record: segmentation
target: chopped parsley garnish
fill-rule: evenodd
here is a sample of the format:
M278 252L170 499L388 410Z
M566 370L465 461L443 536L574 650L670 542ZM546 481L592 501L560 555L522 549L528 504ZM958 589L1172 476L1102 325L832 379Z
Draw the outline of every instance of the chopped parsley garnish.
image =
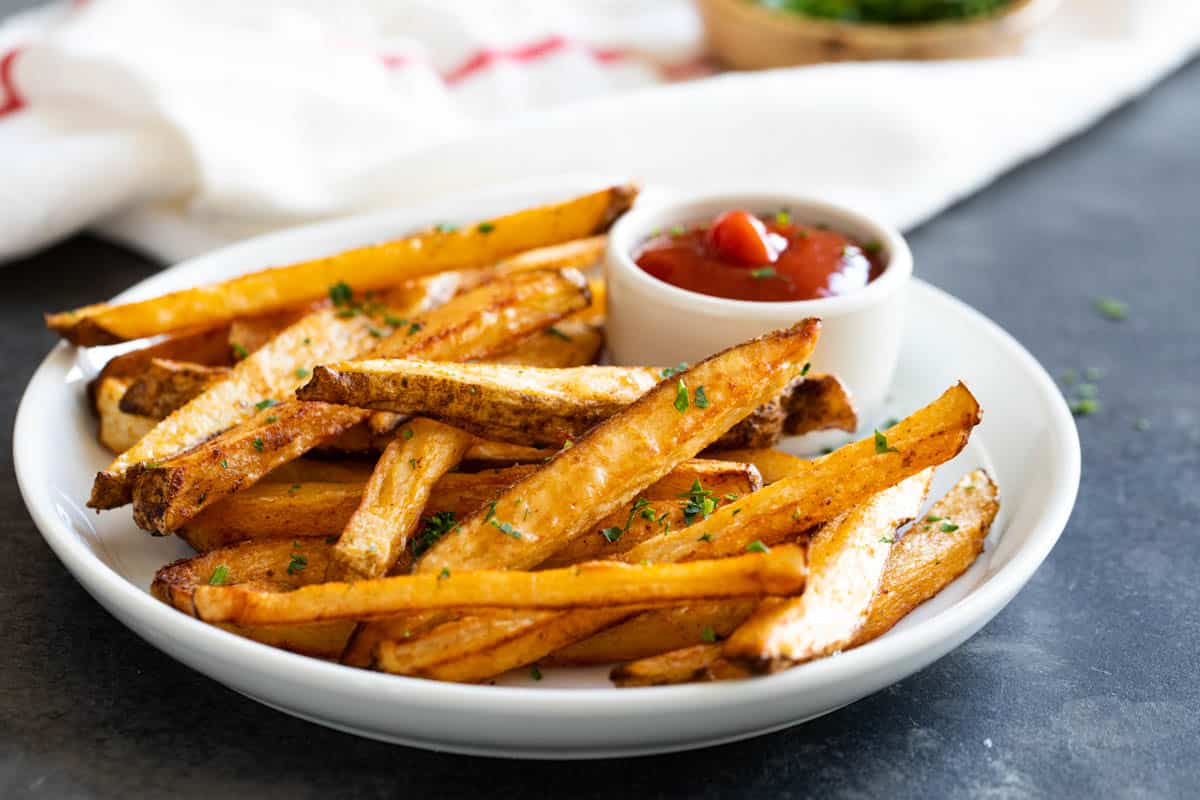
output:
M618 541L629 529L635 516L640 512L643 517L649 519L654 519L654 512L649 503L645 498L638 498L632 506L625 523L623 527L614 526L605 528L601 531L601 535L610 543ZM645 516L648 510L649 516Z
M309 337L305 337L301 342L305 345L310 345L311 343L311 338Z
M415 323L411 323L407 331L407 335L411 336L416 333L422 329L422 324L414 322Z
M695 479L689 492L679 495L686 500L683 506L683 511L686 524L691 525L696 516L700 515L704 518L708 518L716 508L717 502L714 498L712 490L705 490L702 486L699 479Z
M677 366L665 368L660 373L661 377L665 379L673 377L685 371L689 368L689 364L686 362L680 362Z
M785 225L790 224L791 220L790 214L785 208L775 213L775 222L780 225Z
M689 401L687 387L683 379L681 377L677 382L676 399L675 397L674 406L677 411L681 413L686 412L689 406Z
M413 556L418 557L426 551L442 538L461 526L456 521L455 512L449 511L435 513L428 518L420 534L412 540L411 547Z
M451 571L448 567L444 567L441 571L438 576L438 580L448 579L451 575Z
M1077 416L1088 416L1099 411L1101 407L1100 403L1095 397L1085 397L1073 402L1070 406L1071 413Z
M711 533L705 533L699 537L697 541L709 542L713 542L713 537Z
M229 571L228 565L223 564L219 564L213 571L208 580L208 584L215 586L224 584L227 579Z
M737 493L728 493L724 495L724 499L728 502L733 502L740 498Z
M531 678L535 681L542 681L543 676L538 665L533 663L530 668L530 674Z
M942 521L943 517L930 514L925 519L926 522L931 523Z
M264 448L264 443L262 439L257 437L252 441L252 445L257 452L262 452Z
M900 452L895 448L889 447L886 435L876 429L874 432L874 442L876 454L896 453Z
M197 499L197 505L202 505L207 498L207 493L201 493Z
M403 438L406 440L410 440L415 436L414 431L410 428L406 428L402 433Z
M753 279L758 280L773 278L777 277L777 273L774 267L767 266L769 267L764 267L752 269L749 274Z
M1077 391L1081 397L1096 397L1098 392L1096 384L1088 382L1079 384Z
M389 313L384 313L383 318L384 322L389 326L396 328L407 324L407 319L397 317Z
M302 571L307 567L308 563L306 556L298 553L291 553L291 560L287 568L287 574L295 574Z
M703 386L698 386L694 392L694 398L693 402L695 407L701 409L705 409L709 407L709 401Z
M879 539L879 543L893 544L895 541L894 537L884 536Z
M220 465L222 469L228 469L229 465L228 464L228 460L225 459L221 460Z
M1134 425L1134 429L1139 432L1143 432L1148 431L1151 427L1151 421L1147 418L1142 417L1135 420Z
M306 368L300 367L295 370L295 376L302 379L307 377L310 375L310 371Z
M509 522L493 519L490 523L493 527L495 527L503 533L515 539L522 539L523 537L520 531L514 528Z
M955 524L948 522L943 522L939 529L943 532L952 532L958 530L959 526Z
M1114 321L1122 321L1128 318L1128 306L1125 302L1109 297L1097 298L1094 302L1094 307L1099 314L1107 319Z
M382 330L372 327L368 327L368 334L376 338L382 338L385 334Z
M265 423L272 424L278 421L278 417L275 415L270 415L265 418Z
M147 462L143 462L143 468L148 469L155 469L160 466L160 462L149 461L145 461Z
M435 226L435 231L442 233L447 233L452 232L457 230L457 226L447 223L440 223Z
M260 411L273 406L277 404L277 401L273 399L264 399L255 404L255 408Z
M718 638L714 630L711 626L705 625L701 632L701 638L704 643L717 643Z
M495 225L490 222L484 222L479 224L477 228L480 233L487 234L493 232L495 229Z
M565 341L571 341L572 337L555 326L547 327L547 333Z
M807 375L811 368L811 362L806 362L800 373L802 377Z
M495 517L496 509L496 501L494 500L489 503L487 512L484 519L485 524L490 522Z
M231 343L231 348L236 356L240 359L246 359L249 355L249 351L242 345L238 343Z
M680 225L675 225L670 228L670 233L672 237L676 237L681 236L684 232L684 228Z
M1075 369L1067 369L1062 372L1061 379L1066 385L1072 385L1079 378Z
M418 465L418 459L414 457L410 457L408 462L411 469L416 469Z
M324 542L327 544L335 544L339 540L340 536L339 534L334 534L324 538Z
M339 281L329 287L329 297L335 307L349 306L352 301L353 295L353 291L350 286L343 281Z
M302 485L297 483L290 486L288 490L288 496L294 496L302 487Z
M759 540L755 540L746 546L746 551L749 552L768 553L771 549L768 547Z

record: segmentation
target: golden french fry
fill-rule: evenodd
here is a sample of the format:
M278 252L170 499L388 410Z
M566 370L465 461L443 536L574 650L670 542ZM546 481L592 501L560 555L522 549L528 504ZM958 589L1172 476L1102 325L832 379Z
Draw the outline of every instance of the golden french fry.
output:
M623 688L685 683L703 679L711 665L721 657L721 647L715 644L701 644L648 657L615 667L610 674L610 678L616 686Z
M950 459L961 450L979 417L978 404L964 385L957 384L932 403L889 430L882 449L873 438L849 445L809 464L806 470L717 509L710 517L687 528L653 538L615 557L630 563L662 563L698 557L713 558L742 552L754 542L779 543L831 518L915 473ZM630 614L619 609L591 612L562 612L555 620L514 612L503 634L490 634L485 627L471 627L468 620L443 626L442 641L394 642L381 646L380 665L393 671L451 680L478 681L531 662L628 618Z
M549 328L527 337L512 350L489 359L490 363L506 365L521 365L533 367L554 368L576 367L593 363L598 358L604 343L603 325L583 320L575 315Z
M301 399L355 406L397 414L428 416L486 438L528 446L558 445L582 437L589 429L631 405L672 371L645 367L586 366L570 368L538 368L527 365L487 363L467 364L385 359L344 362L316 367L312 380L297 393ZM791 383L780 396L758 407L721 436L712 446L720 448L774 443L790 425L791 433L801 433L825 427L854 427L857 417L844 386L836 378L812 375L812 379Z
M323 310L308 315L282 332L268 343L235 365L227 379L214 384L163 420L135 445L124 452L96 477L88 505L100 509L114 508L131 501L136 467L140 464L161 462L253 417L260 406L289 397L307 378L314 363L350 357L365 352L377 343L378 321L364 315L344 317L334 310ZM423 291L414 291L409 308L418 308L423 297Z
M98 439L102 445L112 452L119 453L132 446L157 424L157 419L126 413L120 409L120 401L127 390L128 380L121 378L102 378L95 387L95 404L99 420Z
M702 599L792 594L803 588L806 571L804 550L796 546L785 546L767 553L683 564L637 566L608 562L593 562L560 569L535 572L496 570L453 573L447 569L436 575L407 575L343 583L334 582L311 585L291 592L263 591L237 586L196 586L192 599L199 617L207 621L246 624L295 624L350 619L359 620L389 616L408 611L475 608L534 609L591 608L661 604Z
M517 483L487 508L466 519L461 527L443 538L417 563L417 571L436 574L442 569L533 568L685 460L693 456L763 401L777 394L799 372L815 345L820 323L808 319L787 330L773 333L713 356L681 375L664 381L631 406L597 426L572 447L563 449L538 471ZM702 388L708 400L696 407L694 394ZM735 376L755 374L752 384ZM573 498L569 506L560 502L563 497Z
M343 406L288 400L259 412L258 416L158 465L139 465L134 492L134 520L142 529L169 534L214 502L257 482L263 475L365 420L369 412ZM586 287L580 274L569 270L519 272L458 296L380 341L376 355L440 358L480 358L509 345L514 338L546 326L589 303ZM232 379L218 384L195 401L222 390Z
M194 616L193 596L197 587L215 583L246 586L269 591L285 591L321 581L327 568L330 546L320 540L300 540L285 539L248 542L169 564L158 570L151 586L153 596L190 616ZM266 644L320 658L335 659L340 656L353 629L353 623L335 622L310 625L263 626L219 625L224 629Z
M97 376L88 386L94 404L96 389L105 378L119 378L133 380L144 371L152 359L158 358L199 363L211 366L227 366L232 364L232 354L227 343L228 327L222 327L193 333L178 334L113 357L105 365Z
M637 190L628 186L617 186L560 203L538 207L452 230L434 228L406 237L287 266L258 271L212 285L193 288L142 301L118 305L100 304L46 316L46 325L77 345L94 346L200 327L216 327L238 317L273 312L325 297L331 285L346 280L358 291L380 289L442 271L484 266L530 249L561 243L602 232L631 205Z
M849 646L866 620L899 528L914 518L922 507L932 476L932 469L927 469L875 495L821 528L812 538L808 548L813 576L802 596L764 605L725 641L723 655L756 671L773 671L839 651Z
M891 550L879 589L872 601L866 621L855 636L854 645L865 643L885 633L915 608L938 593L967 570L983 550L984 542L999 508L997 487L985 471L977 470L965 475L946 496L934 504L926 516L915 522Z
M644 611L628 620L555 652L541 663L572 665L594 665L637 660L726 638L758 607L758 599L735 599Z
M458 464L473 438L470 434L427 419L417 418L407 424L402 435L395 439L384 452L365 488L362 500L342 532L333 550L333 565L328 577L333 580L352 580L383 577L405 553L405 548L420 522L435 483Z
M127 413L162 419L203 392L213 383L229 376L230 368L222 366L208 366L200 364L162 359L153 359L142 374L132 382L120 402L120 409Z
M779 450L762 448L718 450L714 448L707 457L743 462L753 464L759 471L765 483L772 484L785 478L802 474L812 466L812 461Z

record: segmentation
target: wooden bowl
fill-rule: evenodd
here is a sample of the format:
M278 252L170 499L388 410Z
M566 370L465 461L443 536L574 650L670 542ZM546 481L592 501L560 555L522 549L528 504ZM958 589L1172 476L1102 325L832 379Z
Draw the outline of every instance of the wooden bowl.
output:
M925 24L905 25L860 24L820 19L764 7L750 0L697 0L711 49L727 65L737 69L759 69L848 60L916 60L981 58L1011 55L1020 51L1027 36L1056 8L1060 0L1016 0L999 13L981 17Z

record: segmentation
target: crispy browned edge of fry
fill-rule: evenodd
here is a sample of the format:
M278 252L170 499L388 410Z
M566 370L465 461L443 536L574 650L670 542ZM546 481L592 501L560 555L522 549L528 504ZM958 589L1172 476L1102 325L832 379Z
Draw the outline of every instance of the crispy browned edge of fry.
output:
M228 344L228 325L192 333L180 333L112 357L100 370L96 377L89 384L89 392L94 408L96 390L102 380L108 378L136 379L146 368L152 359L159 358L187 361L212 366L227 366L232 363L231 354Z
M838 465L857 456L864 460L851 472L859 474L871 458L890 458L885 462L887 479L872 482L873 489L862 491L865 497L960 452L981 415L978 402L961 381L922 409L899 422L892 432L907 451L909 437L917 447L902 454L880 453L872 436L862 439L799 469L779 487L772 486L717 511L710 518L689 528L651 540L617 557L629 561L716 557L738 553L750 542L748 537L760 533L762 524L778 525L796 517L774 503L764 513L750 513L735 522L734 517L750 503L760 504L779 495L781 500L810 493L804 487L820 476L823 463ZM527 624L514 626L502 637L487 637L467 644L463 637L457 637L455 654L417 660L403 657L405 642L380 645L380 665L389 670L402 669L408 674L461 681L478 681L541 657L629 617L618 609L605 612L565 612L552 619L526 618ZM855 505L848 495L840 505L832 494L822 504L814 499L815 507L792 526L783 523L777 541L800 532ZM715 539L695 539L700 531L718 533ZM738 535L728 535L731 524L739 527Z
M866 620L870 605L879 587L898 528L916 517L926 498L933 475L932 466L877 493L821 527L811 539L808 548L812 566L812 581L803 595L778 602L765 603L729 637L723 648L725 657L756 672L775 671L846 648Z
M614 667L610 673L610 679L618 687L639 687L686 683L702 679L710 665L721 657L721 647L716 644L701 644L637 660Z
M936 516L959 526L953 531L942 531L942 522L928 523L918 519L893 548L878 591L873 601L866 621L855 638L854 647L883 635L914 609L934 596L965 572L983 551L985 542L1000 505L996 485L986 471L980 469L968 473L941 499L934 503L927 516Z
M45 315L45 325L65 339L79 346L98 346L118 343L138 336L124 336L106 328L100 319L105 312L147 304L167 298L185 296L201 288L210 290L275 272L282 281L297 270L338 259L349 261L347 278L353 279L353 261L369 252L378 252L381 248L414 241L421 245L419 250L428 253L435 250L437 244L492 231L503 225L506 230L523 215L541 212L553 215L575 203L580 203L603 196L604 206L592 221L590 233L596 234L605 232L615 219L630 208L639 191L633 184L614 186L567 200L519 211L455 231L443 231L432 228L380 245L369 245L318 259L261 270L206 287L196 287L133 303L114 305L99 303L67 311ZM481 266L489 261L516 255L522 251L539 245L519 240L509 245L507 252L495 252L495 246L491 247L478 264L449 263L440 268L426 268L406 277L416 277L469 266ZM261 313L270 313L307 300L316 300L325 292L324 285L310 297L292 297L281 307L263 306ZM375 281L357 288L368 289L385 288L389 283ZM560 236L559 240L541 243L547 245L572 241L575 236ZM173 331L168 328L138 332L143 336ZM214 326L225 324L233 316L224 316L213 320ZM488 241L497 241L498 233ZM415 253L419 248L409 247Z
M155 358L147 367L130 385L121 399L119 407L122 412L162 419L203 391L214 381L223 379L229 375L229 368L221 366L208 366L195 363Z
M343 406L290 399L263 411L245 422L151 468L142 463L134 468L134 522L150 532L171 533L211 503L258 481L263 475L365 420L369 412ZM509 345L513 340L548 325L590 304L590 294L582 275L573 269L529 271L515 274L458 296L413 324L411 338L401 330L383 339L371 356L392 356L481 358ZM503 308L510 313L497 314Z

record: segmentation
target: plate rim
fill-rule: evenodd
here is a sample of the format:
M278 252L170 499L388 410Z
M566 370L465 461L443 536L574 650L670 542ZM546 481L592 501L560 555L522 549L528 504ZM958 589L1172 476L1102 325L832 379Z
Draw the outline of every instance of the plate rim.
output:
M249 670L265 678L285 679L296 688L322 686L334 693L370 693L382 703L433 710L467 706L475 713L529 718L563 712L615 719L667 713L689 703L703 702L709 712L766 701L780 693L813 691L841 678L861 676L927 650L965 630L976 631L994 617L1030 579L1065 530L1079 490L1081 458L1078 432L1064 398L1045 368L1013 336L976 309L940 289L914 277L912 287L952 306L984 328L1004 350L1022 363L1048 413L1046 423L1055 443L1051 473L1057 478L1024 541L1008 561L961 598L925 621L847 652L774 675L728 683L618 689L610 687L551 688L452 684L360 670L272 648L185 616L157 600L101 560L57 513L50 485L43 498L37 490L37 418L32 399L47 381L60 385L75 362L75 350L63 341L53 347L30 379L22 395L14 424L13 461L22 499L42 537L76 580L124 625L159 650L227 686L208 663L182 657L151 639L145 631L178 640L172 646L196 654L206 653L229 669ZM308 225L219 248L151 276L125 291L122 296L167 273L195 269L198 263L237 248L253 247L268 238L319 234L417 213L418 209L406 208ZM494 753L504 748L447 744L439 749ZM597 746L596 750L645 752L652 747L626 748ZM523 754L537 749L515 746ZM687 749L678 744L660 749ZM303 717L314 719L311 709Z

